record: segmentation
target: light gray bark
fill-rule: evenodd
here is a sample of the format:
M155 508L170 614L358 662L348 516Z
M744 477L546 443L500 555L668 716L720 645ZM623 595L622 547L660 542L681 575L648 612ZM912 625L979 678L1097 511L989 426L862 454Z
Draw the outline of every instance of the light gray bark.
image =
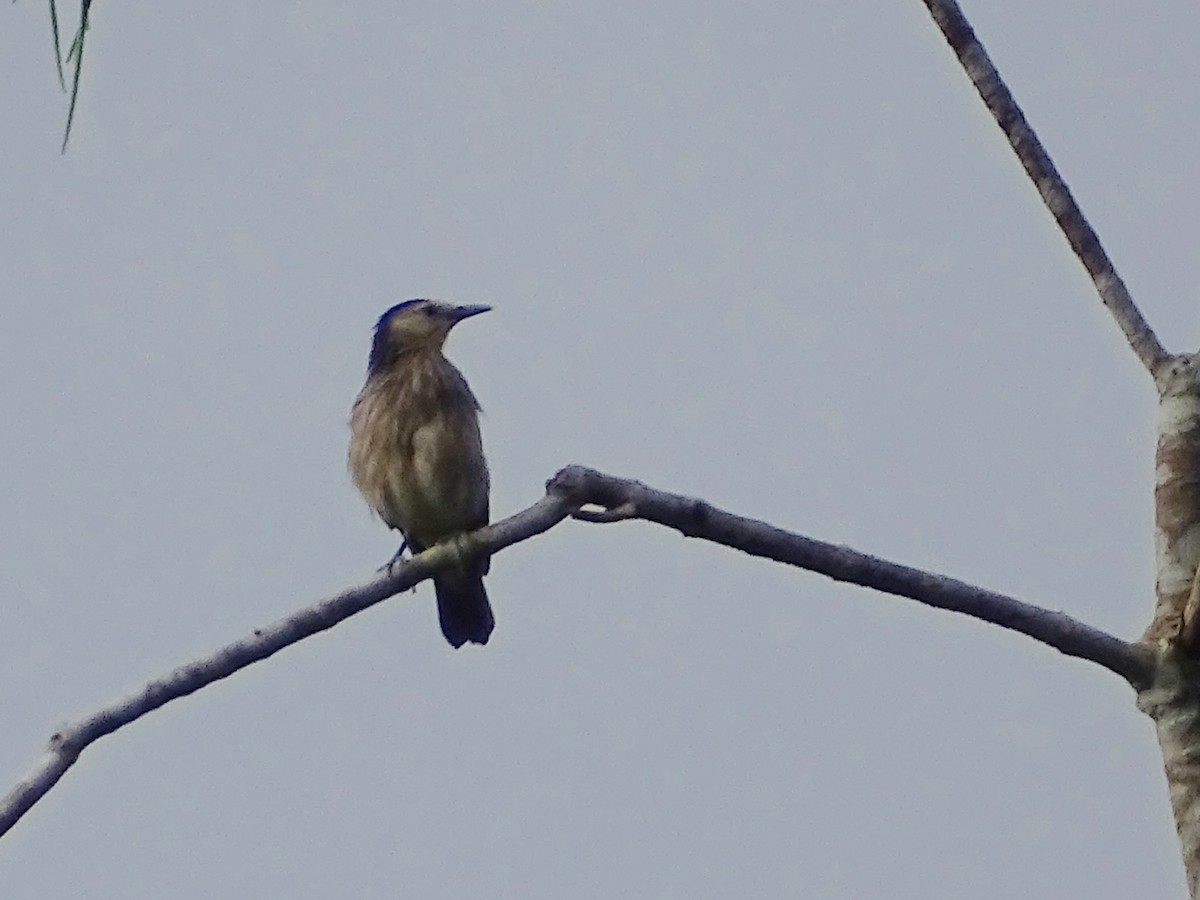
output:
M1140 685L1139 707L1155 720L1191 897L1200 900L1200 719L1200 690L1196 689L1197 647L1200 643L1200 379L1200 355L1169 355L1141 314L1090 224L954 0L923 0L931 14L1011 146L1132 349L1153 378L1160 395L1155 481L1157 577L1155 611L1140 648L1153 660L1154 677Z
M1169 789L1169 797L1180 843L1190 897L1200 896L1200 802L1200 662L1172 648L1162 655L1153 683L1138 695L1138 707L1154 721Z

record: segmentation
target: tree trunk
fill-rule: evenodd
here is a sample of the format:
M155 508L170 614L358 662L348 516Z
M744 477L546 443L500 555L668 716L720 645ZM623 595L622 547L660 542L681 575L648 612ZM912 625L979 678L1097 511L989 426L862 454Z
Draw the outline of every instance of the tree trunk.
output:
M1154 373L1160 395L1155 480L1156 609L1143 639L1158 649L1158 664L1152 683L1139 692L1138 707L1155 721L1190 893L1193 900L1200 900L1200 660L1196 651L1200 636L1200 580L1196 579L1200 557L1200 368L1200 356L1180 355Z

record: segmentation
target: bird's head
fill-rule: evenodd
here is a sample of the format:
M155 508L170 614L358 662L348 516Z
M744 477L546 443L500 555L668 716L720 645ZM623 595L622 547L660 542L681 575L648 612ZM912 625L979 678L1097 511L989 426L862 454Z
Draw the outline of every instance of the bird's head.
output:
M369 371L373 373L383 370L403 352L415 350L440 350L450 329L461 320L490 310L490 306L480 305L458 306L425 299L415 299L400 303L387 310L380 318L375 328L374 339L369 361Z

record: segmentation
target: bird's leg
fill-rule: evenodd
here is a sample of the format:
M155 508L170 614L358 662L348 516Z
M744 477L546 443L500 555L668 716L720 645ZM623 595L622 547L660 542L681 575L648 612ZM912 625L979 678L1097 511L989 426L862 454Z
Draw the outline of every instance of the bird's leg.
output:
M386 572L389 576L395 566L401 561L404 553L408 547L408 543L405 538L396 552L386 563L377 570L379 572Z

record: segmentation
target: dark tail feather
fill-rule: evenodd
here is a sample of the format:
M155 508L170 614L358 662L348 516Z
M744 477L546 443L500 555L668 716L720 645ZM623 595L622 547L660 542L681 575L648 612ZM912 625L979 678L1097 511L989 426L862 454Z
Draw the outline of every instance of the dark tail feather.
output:
M457 577L451 576L434 579L441 630L452 647L458 648L468 641L486 645L494 626L494 618L483 583L482 574L476 572Z

